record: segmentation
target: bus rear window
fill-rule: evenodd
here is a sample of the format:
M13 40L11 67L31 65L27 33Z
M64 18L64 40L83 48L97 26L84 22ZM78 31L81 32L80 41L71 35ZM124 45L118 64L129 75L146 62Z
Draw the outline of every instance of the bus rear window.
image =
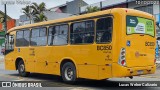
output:
M127 16L126 18L126 22L127 28L126 26L127 31L127 35L134 34L146 34L154 37L154 24L153 20L140 17L132 16Z

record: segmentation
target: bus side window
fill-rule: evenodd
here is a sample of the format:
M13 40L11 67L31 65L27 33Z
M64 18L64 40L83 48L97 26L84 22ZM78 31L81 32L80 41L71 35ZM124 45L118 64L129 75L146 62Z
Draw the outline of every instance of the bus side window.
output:
M18 47L19 46L23 46L23 31L17 31L16 34L16 46Z
M112 18L110 17L106 18L104 18L98 19L96 25L97 23L96 27L97 25L96 32L96 42L98 43L102 43L111 42L112 38L112 27L113 29L112 24Z
M86 21L85 23L86 27L85 26L86 35L85 33L84 43L93 43L94 37L94 21Z
M49 27L49 31L47 32L49 32L48 37L48 45L64 45L68 44L68 25L57 25L59 26L55 26Z
M29 46L29 43L30 31L29 29L25 29L23 30L17 31L16 36L16 46L18 47L25 46Z
M31 32L31 42L30 40L31 46L45 46L47 43L47 29L44 27L39 27L37 28L33 28Z
M70 33L71 44L84 44L93 43L94 39L94 21L93 20L89 20L87 21L79 22L71 24L71 35Z
M23 45L25 46L29 46L29 42L30 34L30 30L24 30Z
M37 46L37 37L39 37L39 29L32 29L31 32L31 37L30 42L31 46Z

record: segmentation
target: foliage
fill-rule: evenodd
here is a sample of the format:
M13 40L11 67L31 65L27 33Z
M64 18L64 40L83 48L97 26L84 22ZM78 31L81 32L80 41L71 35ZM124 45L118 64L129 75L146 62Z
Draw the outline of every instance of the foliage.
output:
M34 21L36 22L47 21L47 17L44 15L44 11L46 11L46 4L43 2L39 4L38 4L34 2L33 2L31 6L27 6L24 8L22 8L24 14L26 15L31 19L30 17L32 16Z
M37 22L43 21L47 21L47 17L42 13L38 14L36 14L35 17L34 21Z
M30 6L25 6L27 7L23 8L22 7L23 13L29 17L30 17L31 10Z
M100 11L100 8L96 6L88 6L86 9L87 13L90 13Z

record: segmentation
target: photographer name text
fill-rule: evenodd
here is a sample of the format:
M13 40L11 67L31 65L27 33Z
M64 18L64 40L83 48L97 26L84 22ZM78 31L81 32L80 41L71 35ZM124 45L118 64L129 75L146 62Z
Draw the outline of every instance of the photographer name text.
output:
M119 86L122 87L154 87L159 86L155 83L119 83Z

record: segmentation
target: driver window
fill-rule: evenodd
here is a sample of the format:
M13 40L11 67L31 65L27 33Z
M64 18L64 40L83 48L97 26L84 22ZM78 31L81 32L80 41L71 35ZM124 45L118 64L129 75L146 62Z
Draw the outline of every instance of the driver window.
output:
M6 50L13 50L14 46L14 35L6 35Z

